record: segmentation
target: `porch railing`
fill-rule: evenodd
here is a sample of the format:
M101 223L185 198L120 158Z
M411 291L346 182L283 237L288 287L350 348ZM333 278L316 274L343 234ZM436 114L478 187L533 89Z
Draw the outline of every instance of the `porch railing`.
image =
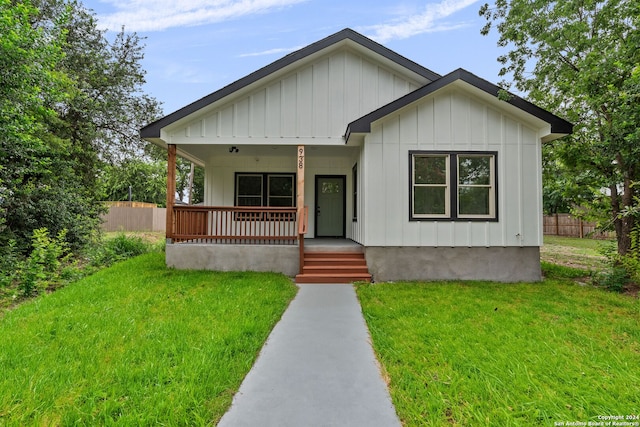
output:
M173 231L166 236L174 242L218 243L237 244L271 244L294 245L298 238L298 228L296 220L296 208L250 207L177 206L173 207Z
M298 229L299 251L299 273L302 274L304 265L304 237L307 232L308 226L308 206L304 206L301 211L299 220Z

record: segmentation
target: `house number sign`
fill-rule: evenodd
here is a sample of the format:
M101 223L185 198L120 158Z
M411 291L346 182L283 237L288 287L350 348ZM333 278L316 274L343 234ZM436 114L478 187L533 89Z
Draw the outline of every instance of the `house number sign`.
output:
M298 150L298 169L304 169L304 162L305 156L304 151L304 147L299 147Z

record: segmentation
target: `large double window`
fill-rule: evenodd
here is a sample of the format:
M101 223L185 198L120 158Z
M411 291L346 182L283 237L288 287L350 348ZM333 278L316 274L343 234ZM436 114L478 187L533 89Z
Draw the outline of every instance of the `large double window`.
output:
M235 180L235 206L259 206L282 207L295 207L295 174L281 173L236 173Z
M497 193L496 152L437 152L411 151L410 158L410 220L434 219L453 220L497 220Z

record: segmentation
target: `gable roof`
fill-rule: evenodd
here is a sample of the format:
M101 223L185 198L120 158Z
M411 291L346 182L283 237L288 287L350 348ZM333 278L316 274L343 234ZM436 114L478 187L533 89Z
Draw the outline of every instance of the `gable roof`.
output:
M179 120L264 78L296 62L308 57L342 41L350 40L367 49L406 69L419 75L430 81L440 79L440 75L412 61L351 29L347 28L288 55L188 105L140 129L140 137L147 139L159 138L161 129Z
M460 68L452 72L366 115L350 123L347 127L345 138L347 142L351 133L370 133L372 123L424 97L457 81L462 81L492 96L498 98L501 88L463 69ZM504 102L514 106L551 125L551 136L548 140L554 139L572 133L573 124L511 93L509 99Z

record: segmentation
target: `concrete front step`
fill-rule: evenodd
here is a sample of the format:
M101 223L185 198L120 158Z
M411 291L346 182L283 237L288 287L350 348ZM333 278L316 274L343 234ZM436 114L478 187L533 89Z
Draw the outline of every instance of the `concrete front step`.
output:
M313 252L309 253L305 252L302 274L296 275L296 283L350 283L358 281L371 281L371 276L368 271L365 258L363 253L353 252Z

